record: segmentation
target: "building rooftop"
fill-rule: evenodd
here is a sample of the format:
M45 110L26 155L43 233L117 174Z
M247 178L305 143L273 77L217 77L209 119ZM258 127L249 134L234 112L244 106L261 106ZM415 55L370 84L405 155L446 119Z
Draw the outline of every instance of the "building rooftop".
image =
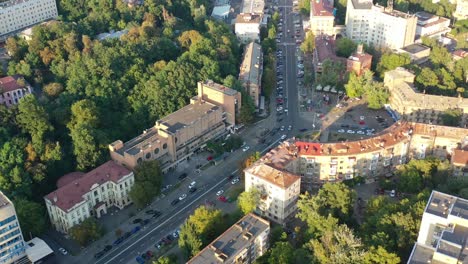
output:
M146 148L150 143L160 140L160 135L159 137L158 131L155 127L151 127L151 128L144 130L143 133L132 139L124 143L122 148L117 149L115 152L123 156L126 152L130 155L134 155L138 154L141 150ZM110 144L113 145L121 141L117 141Z
M454 56L462 58L468 57L468 51L463 50L459 49L460 50L456 50L451 54Z
M236 17L235 23L256 23L260 24L262 20L262 19L261 15L248 13L240 13L242 14L238 14Z
M455 149L453 154L452 157L452 163L456 165L468 166L468 150L464 149Z
M373 4L372 0L353 0L351 1L354 8L355 9L371 9L373 5Z
M263 62L262 60L263 56L262 52L262 48L260 44L254 42L250 42L245 48L242 62L240 68L239 78L242 82L255 84L261 86L261 70Z
M239 13L247 13L264 14L265 2L264 0L243 0L242 3L242 5Z
M323 0L311 0L311 10L312 16L333 16L333 1Z
M27 85L28 85L22 76L18 75L13 75L15 76L9 76L1 78L0 79L0 93L10 92L16 90L24 88L26 84ZM25 85L21 84L17 81L22 78L25 83Z
M435 249L429 246L424 245L422 244L416 243L414 247L409 260L407 264L422 264L435 263L431 261L435 252Z
M226 4L224 5L214 6L213 9L211 16L218 17L226 17L229 15L231 8L230 4Z
M11 204L11 202L8 197L6 197L0 190L0 208L2 208Z
M343 62L347 59L338 57L335 54L335 41L333 37L327 36L317 36L315 40L315 53L317 58L316 58L318 63L322 63L327 59L329 59L333 61L338 61Z
M432 18L437 18L437 16L424 11L419 11L421 12L416 12L415 15L418 19L418 21L424 22L430 20Z
M31 240L25 243L27 244L26 251L28 258L32 263L37 263L42 259L53 253L53 251L46 243L46 242L39 238L36 237Z
M362 63L367 61L372 60L372 55L365 53L354 53L347 59L354 61L358 61Z
M238 92L238 91L217 83L211 80L207 80L203 82L202 82L206 88L207 87L212 88L212 89L227 95L232 96L236 95Z
M205 118L205 116L219 109L219 106L217 106L208 102L203 102L197 101L192 104L187 105L176 111L157 121L156 123L166 126L166 130L171 133L176 133L177 131L189 126L198 121Z
M423 51L430 49L430 48L421 44L419 44L415 43L402 48L402 50L403 50L411 54L415 54L420 52Z
M50 201L50 202L66 212L74 206L84 200L84 194L88 193L95 184L100 185L110 181L117 183L122 178L132 173L130 170L118 164L114 161L109 161L105 163L87 173L52 192L46 196L44 198Z
M233 262L238 253L249 247L249 243L246 241L252 241L271 226L269 222L251 213L245 216L227 230L186 263L191 264L209 264L229 262L228 263Z
M293 142L291 141L285 141L277 147L273 149L268 152L261 158L259 162L263 163L267 163L279 169L286 169L290 162L295 160L296 158L296 148Z
M296 182L300 181L301 177L284 170L279 169L275 167L273 163L263 163L268 160L261 160L245 170L245 171L250 173L267 181L281 188L286 189L288 188Z

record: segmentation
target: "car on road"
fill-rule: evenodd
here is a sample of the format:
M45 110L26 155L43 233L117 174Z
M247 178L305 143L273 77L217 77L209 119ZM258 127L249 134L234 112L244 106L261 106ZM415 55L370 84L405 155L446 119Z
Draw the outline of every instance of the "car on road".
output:
M178 178L179 180L183 180L184 179L188 176L187 173L182 173Z
M146 219L144 220L139 224L142 226L144 226L150 223L150 219Z
M93 258L98 259L102 257L102 256L106 253L102 251L97 253L93 256L95 257Z
M289 125L288 127L288 131L291 131L292 129L292 125Z
M189 186L189 188L191 188L195 187L196 183L196 181L192 181Z
M235 185L234 184L238 183L240 179L238 178L236 178L232 180L231 183L231 184Z
M143 220L140 218L136 218L138 219L134 219L132 222L133 224L137 224L141 222Z
M391 190L390 195L389 193L390 197L395 197L396 195L396 191L395 190Z
M181 201L185 199L187 196L186 194L181 194L183 195L179 196L179 200Z
M174 199L171 203L172 206L173 204L173 206L177 204L180 200L177 198L178 199Z
M280 129L282 131L284 131L285 127L283 126L281 126Z
M59 248L58 250L64 255L68 255L67 249L66 251L64 248Z
M249 150L251 148L248 146L244 146L246 147L242 148L243 152L245 152Z
M341 133L345 133L345 130L344 129L340 129L336 132Z
M224 190L220 190L215 194L218 196L222 195L224 192Z
M350 134L355 134L355 131L353 130L347 130L347 133Z
M162 213L158 211L155 211L152 217L153 218L159 218L157 217L161 216Z
M282 140L286 139L287 136L285 135L283 135L279 138Z
M193 193L196 192L197 188L195 187L191 188L190 187L189 193Z

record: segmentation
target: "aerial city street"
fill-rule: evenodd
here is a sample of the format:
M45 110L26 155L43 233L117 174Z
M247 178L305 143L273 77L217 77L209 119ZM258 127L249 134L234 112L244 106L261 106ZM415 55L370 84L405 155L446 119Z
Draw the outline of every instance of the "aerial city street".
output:
M20 263L113 264L308 263L420 264L425 263L468 263L468 12L468 0L339 0L212 0L184 1L124 0L106 1L0 0L0 229L0 264Z

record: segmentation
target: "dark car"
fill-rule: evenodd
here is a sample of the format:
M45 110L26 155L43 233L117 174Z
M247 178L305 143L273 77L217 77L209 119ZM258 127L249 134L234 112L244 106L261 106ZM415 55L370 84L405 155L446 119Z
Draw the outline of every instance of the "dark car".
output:
M133 234L131 232L127 232L125 233L124 233L123 237L124 239L128 238Z
M131 231L131 234L133 234L137 232L141 229L139 226L134 227ZM142 221L141 223L143 223Z
M175 205L180 201L178 198L174 200L171 202L171 205Z
M177 178L180 180L184 179L188 176L187 173L183 173Z
M114 247L115 246L118 245L123 242L124 238L122 237L119 238L113 242Z
M133 224L137 224L141 222L143 220L139 218L138 218L133 220Z
M232 180L234 177L234 175L232 174L228 176L228 180Z
M98 259L102 257L105 253L106 252L103 251L96 253L94 256L95 259Z
M146 219L144 220L139 224L142 226L144 226L150 223L150 219Z
M152 217L152 218L156 218L160 216L161 216L162 213L158 211L155 211Z
M148 210L144 212L147 214L154 214L154 210L150 209L152 210Z
M349 125L343 124L340 126L343 128L349 128Z
M304 132L308 130L307 128L303 128L298 131L303 132Z
M174 239L174 237L170 234L166 236L166 239L172 242Z
M194 187L189 189L189 193L194 193L197 189L198 188Z
M145 260L140 256L138 256L137 255L136 260L139 264L144 264L145 262Z
M103 252L107 252L111 250L112 249L112 245L106 245L103 250Z

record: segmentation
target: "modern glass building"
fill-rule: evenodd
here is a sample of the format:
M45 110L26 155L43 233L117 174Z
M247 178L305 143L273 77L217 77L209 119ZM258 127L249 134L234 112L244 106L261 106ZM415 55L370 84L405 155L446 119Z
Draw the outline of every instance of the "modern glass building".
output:
M0 264L7 263L13 263L25 256L25 245L23 237L19 223L17 218L15 209L13 204L4 194L0 192Z

